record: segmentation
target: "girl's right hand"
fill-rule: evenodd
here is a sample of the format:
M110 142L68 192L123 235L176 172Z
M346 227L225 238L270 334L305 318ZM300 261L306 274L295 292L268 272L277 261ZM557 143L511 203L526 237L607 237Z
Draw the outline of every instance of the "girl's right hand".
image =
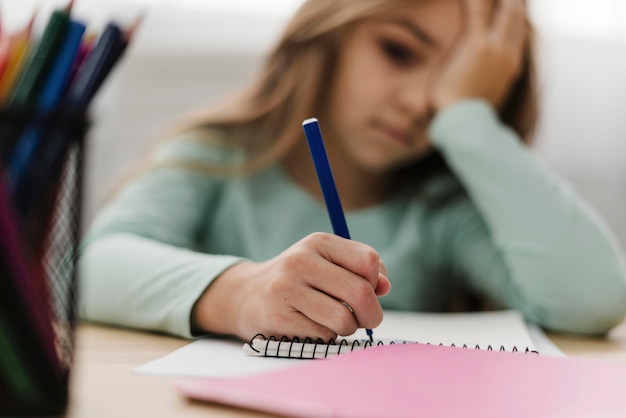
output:
M382 322L383 312L377 297L389 293L390 285L385 267L377 253L367 245L325 233L314 233L304 238L273 259L260 263L244 262L231 267L213 282L197 302L192 316L195 327L210 332L236 335L248 340L258 333L277 336L321 338L325 340L354 333L359 328L374 328Z

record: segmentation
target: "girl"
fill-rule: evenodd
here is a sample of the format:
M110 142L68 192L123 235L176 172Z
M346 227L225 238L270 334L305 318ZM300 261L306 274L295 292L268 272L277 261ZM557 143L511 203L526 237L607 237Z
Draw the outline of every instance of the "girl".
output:
M331 338L381 324L384 309L443 311L460 291L477 296L494 307L518 309L529 320L555 331L604 334L626 316L626 283L620 252L613 238L587 206L534 159L527 147L537 115L531 35L523 0L308 0L294 16L256 81L233 101L206 114L166 143L150 163L150 168L125 188L96 220L85 240L81 264L84 316L89 319L189 336L205 333L229 334L247 339L259 332L270 335ZM301 127L303 119L318 117L354 242L329 234L330 225Z

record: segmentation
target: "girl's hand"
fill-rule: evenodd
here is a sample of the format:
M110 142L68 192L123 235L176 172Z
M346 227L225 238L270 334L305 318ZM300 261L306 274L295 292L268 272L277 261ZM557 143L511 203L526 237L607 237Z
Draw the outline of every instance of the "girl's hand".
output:
M465 24L455 47L446 61L442 70L434 80L431 101L433 111L437 112L460 100L470 98L480 98L488 100L497 110L504 104L510 89L522 71L525 47L527 42L528 30L524 0L462 0L465 16Z
M198 328L216 333L233 334L247 340L259 333L276 336L321 338L325 340L354 333L358 328L374 328L382 322L383 313L377 297L389 293L390 283L386 276L386 270L377 253L368 246L327 233L314 233L298 242L275 258L262 263L245 262L234 266L226 271L212 283L196 304L192 317Z

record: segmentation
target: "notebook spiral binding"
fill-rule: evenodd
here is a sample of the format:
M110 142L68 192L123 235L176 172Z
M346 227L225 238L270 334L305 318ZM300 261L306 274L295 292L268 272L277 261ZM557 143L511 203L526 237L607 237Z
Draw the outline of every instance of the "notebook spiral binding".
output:
M337 355L357 350L365 349L376 346L400 344L419 344L419 341L397 340L376 340L372 342L368 340L361 340L333 339L326 341L320 338L314 339L308 337L303 339L297 337L289 338L284 336L280 338L273 336L266 337L263 333L258 333L245 345L249 353L255 355L266 357L303 359L325 358L331 355ZM516 345L509 349L502 345L498 349L490 345L483 347L479 345L469 346L465 344L458 346L453 343L449 345L439 343L435 345L446 347L492 351L513 352L527 354L540 354L537 350L526 347L521 351ZM429 342L422 344L434 345Z

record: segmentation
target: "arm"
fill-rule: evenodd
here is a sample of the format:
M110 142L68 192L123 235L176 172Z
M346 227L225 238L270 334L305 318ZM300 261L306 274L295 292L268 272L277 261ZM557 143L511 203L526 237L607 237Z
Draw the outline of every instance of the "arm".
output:
M446 236L450 237L446 245L454 269L477 289L503 304L520 309L529 319L554 330L588 333L604 333L626 315L626 288L621 254L615 242L594 214L566 187L555 180L530 154L511 130L501 124L494 110L503 107L512 86L522 73L529 36L524 2L520 0L502 0L493 4L479 0L465 0L463 4L466 18L464 31L443 70L434 80L430 99L433 111L439 114L430 129L430 137L468 192L480 215L469 208L456 207Z
M511 130L501 124L491 106L481 100L459 102L443 112L435 120L430 131L431 141L440 151L469 194L481 216L466 209L456 208L456 220L447 236L453 266L459 274L470 280L472 286L502 304L521 310L528 319L555 330L586 333L603 333L621 321L626 313L626 283L622 255L616 242L599 219L573 192L544 169Z
M162 168L149 171L129 185L96 219L82 246L80 264L82 315L88 319L147 329L164 331L185 336L191 336L189 317L192 305L208 285L224 270L240 260L229 256L212 256L195 252L198 230L211 201L216 198L220 185L216 179L180 169ZM191 151L192 144L180 142L172 145L162 158L191 152L194 156L202 155L201 150Z
M89 319L114 323L132 327L164 331L189 337L193 331L232 334L247 340L259 332L279 336L286 335L328 339L353 333L358 327L375 327L382 321L382 310L376 296L388 292L389 284L376 252L366 245L328 234L311 234L272 259L262 262L243 262L241 258L203 253L197 235L220 203L220 189L228 187L228 180L197 174L181 169L158 169L147 173L123 192L98 218L84 243L80 269L82 288L83 315ZM355 313L350 312L341 301L351 306Z

